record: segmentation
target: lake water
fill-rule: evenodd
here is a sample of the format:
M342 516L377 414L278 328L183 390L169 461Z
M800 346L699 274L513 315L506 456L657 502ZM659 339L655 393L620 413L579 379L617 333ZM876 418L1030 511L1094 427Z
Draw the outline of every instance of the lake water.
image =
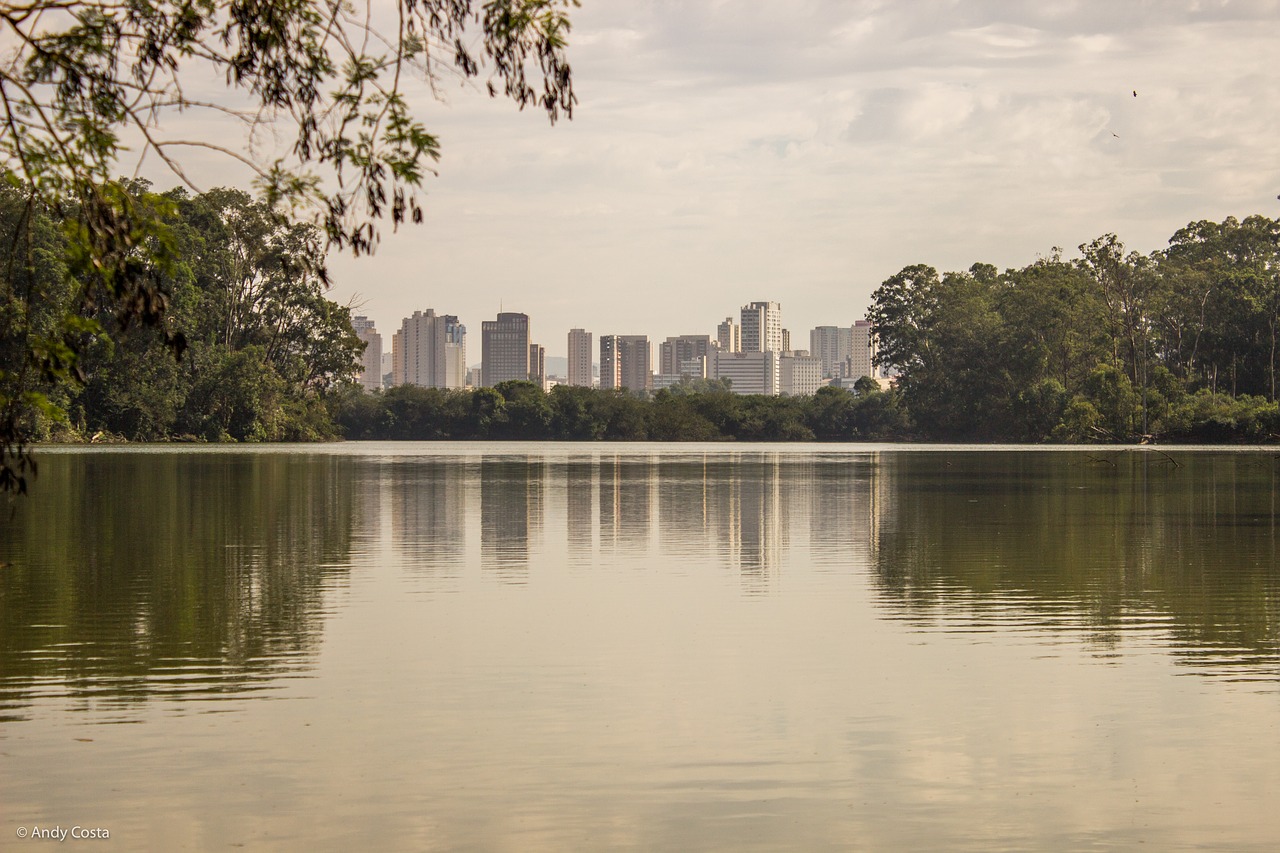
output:
M3 510L0 537L0 849L33 849L17 833L38 827L105 828L114 849L423 850L1278 849L1280 841L1280 572L1277 568L1277 455L1269 451L1022 450L796 445L353 444L280 448L43 450L33 496Z

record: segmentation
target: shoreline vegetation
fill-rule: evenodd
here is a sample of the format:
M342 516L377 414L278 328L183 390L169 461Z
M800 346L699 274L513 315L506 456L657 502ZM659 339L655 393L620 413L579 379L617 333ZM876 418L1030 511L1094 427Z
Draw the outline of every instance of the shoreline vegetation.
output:
M351 325L351 310L326 298L322 243L310 226L282 222L262 203L235 189L154 194L145 181L120 184L136 205L153 206L165 222L164 326L122 325L105 309L81 333L58 326L74 296L66 224L11 184L0 185L0 221L23 240L7 243L8 298L0 306L0 390L7 399L38 399L21 431L34 442L419 440L866 441L982 443L1267 444L1280 441L1277 370L1280 353L1280 223L1261 216L1191 224L1175 233L1167 249L1147 255L1128 252L1113 234L1082 246L1080 259L1065 260L1059 249L1025 267L1001 272L987 263L944 275L923 264L906 267L875 290L869 310L881 362L901 372L888 391L866 378L852 391L827 386L808 397L736 396L724 381L698 379L648 394L506 381L493 388L450 390L404 386L368 393L353 382L362 346ZM28 368L23 355L61 342L79 352L74 371L41 374ZM174 339L184 341L181 359L171 352Z

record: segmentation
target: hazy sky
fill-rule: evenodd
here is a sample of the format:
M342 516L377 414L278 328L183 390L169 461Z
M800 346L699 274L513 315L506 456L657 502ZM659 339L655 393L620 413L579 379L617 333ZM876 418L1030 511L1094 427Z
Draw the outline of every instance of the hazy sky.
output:
M402 316L425 307L459 315L470 331L468 362L479 362L480 324L502 308L530 314L534 340L563 356L567 329L578 325L599 334L714 334L715 324L750 300L778 300L796 346L807 346L809 328L861 319L876 285L910 263L962 270L977 260L1013 268L1111 231L1143 253L1160 248L1174 231L1191 220L1280 213L1280 2L1192 2L838 2L586 0L575 13L570 53L580 103L572 120L550 128L542 113L491 100L473 88L446 85L447 104L422 99L423 116L442 141L444 154L426 195L427 225L387 234L374 259L336 259L334 299L360 303L388 340Z

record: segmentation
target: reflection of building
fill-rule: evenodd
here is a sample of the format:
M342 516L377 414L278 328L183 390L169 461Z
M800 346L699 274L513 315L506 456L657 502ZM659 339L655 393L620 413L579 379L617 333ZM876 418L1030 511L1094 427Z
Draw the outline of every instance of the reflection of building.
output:
M496 320L482 322L482 355L481 380L484 387L492 387L500 382L515 380L527 381L530 377L530 319L524 313L498 313Z
M359 338L366 346L361 359L361 371L358 377L359 384L367 390L375 390L382 387L382 338L376 329L373 321L364 316L354 316L352 320L352 326Z
M641 554L648 543L651 522L651 494L654 472L648 460L636 461L625 461L618 456L612 459L604 458L600 461L600 478L599 519L601 548L630 548Z
M596 467L589 459L571 459L565 466L566 531L568 548L571 557L590 559L592 555L594 524L593 514L595 494Z
M390 490L391 539L410 565L449 575L458 574L464 561L466 505L469 475L466 469L452 461L425 460L405 463L395 463L390 466L386 483Z
M494 570L504 579L522 582L527 571L531 535L539 535L542 523L543 467L541 461L486 457L480 462L480 487L481 495L480 522L482 562L485 568Z

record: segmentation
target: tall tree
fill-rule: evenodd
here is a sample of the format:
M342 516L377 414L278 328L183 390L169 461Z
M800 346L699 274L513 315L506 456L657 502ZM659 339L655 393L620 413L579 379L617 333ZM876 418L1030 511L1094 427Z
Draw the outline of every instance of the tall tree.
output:
M163 216L113 183L126 138L185 181L184 156L194 148L214 149L252 168L261 198L273 209L312 211L327 244L365 254L377 246L380 222L422 221L416 193L440 152L439 140L414 116L409 103L414 76L431 88L446 75L483 79L489 94L542 109L552 121L571 114L575 101L566 53L569 0L398 0L393 4L339 0L159 0L107 3L90 0L36 0L0 4L0 27L12 49L0 65L0 170L23 187L29 223L42 206L74 221L66 253L66 276L76 284L60 315L57 347L30 346L1 368L6 378L70 372L86 338L105 332L95 317L107 309L121 328L141 322L160 329L176 353L185 342L162 325L169 298L163 283L178 260ZM24 489L34 387L0 382L0 485ZM241 122L245 146L176 136L166 121L181 111L229 114ZM31 313L25 302L35 291L11 285L0 290L8 303L0 317ZM226 96L207 101L193 95L195 80L225 79ZM284 153L259 162L251 152L270 137L286 139Z

